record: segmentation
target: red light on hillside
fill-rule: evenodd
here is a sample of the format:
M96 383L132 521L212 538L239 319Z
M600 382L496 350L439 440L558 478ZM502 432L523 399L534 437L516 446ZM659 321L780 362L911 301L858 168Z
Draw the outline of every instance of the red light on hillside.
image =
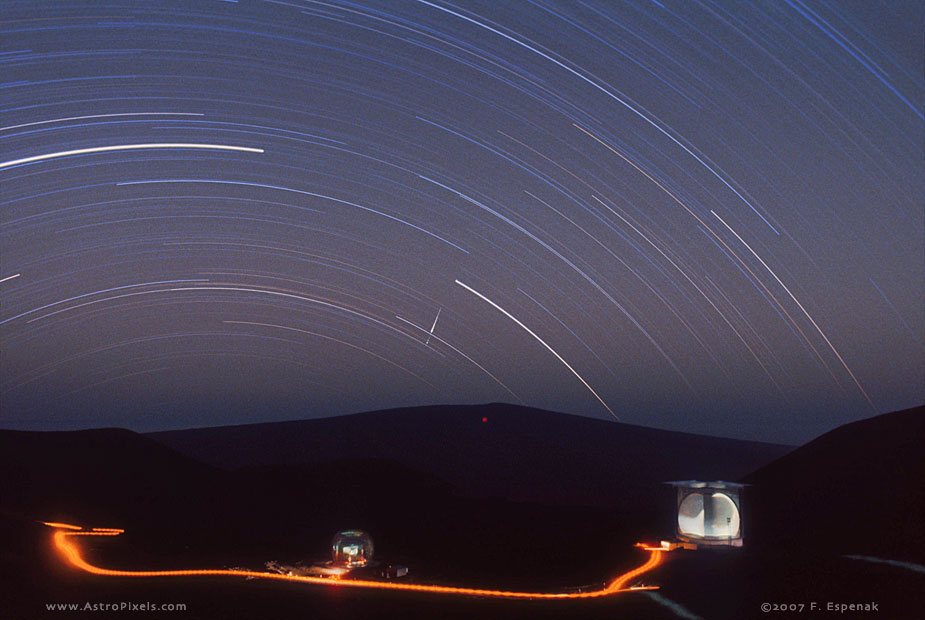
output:
M488 419L487 417L483 417L482 420L483 423L486 423Z

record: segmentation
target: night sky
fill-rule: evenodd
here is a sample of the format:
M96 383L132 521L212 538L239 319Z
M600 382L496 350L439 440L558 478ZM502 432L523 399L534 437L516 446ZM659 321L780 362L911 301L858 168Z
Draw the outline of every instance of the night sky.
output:
M51 429L121 426L140 431L315 417L399 406L503 401L644 425L753 439L800 443L841 423L923 402L925 231L923 220L923 3L826 1L390 2L44 2L7 0L2 6L2 128L0 132L0 337L3 428Z

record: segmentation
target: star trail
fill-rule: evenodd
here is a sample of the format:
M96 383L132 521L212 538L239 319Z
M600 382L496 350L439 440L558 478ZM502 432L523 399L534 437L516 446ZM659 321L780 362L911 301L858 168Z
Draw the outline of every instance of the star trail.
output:
M0 102L0 380L3 426L22 430L122 426L141 431L325 416L398 406L503 401L663 428L772 441L802 442L838 424L923 402L925 223L922 174L925 10L918 2L509 1L12 2L3 3Z

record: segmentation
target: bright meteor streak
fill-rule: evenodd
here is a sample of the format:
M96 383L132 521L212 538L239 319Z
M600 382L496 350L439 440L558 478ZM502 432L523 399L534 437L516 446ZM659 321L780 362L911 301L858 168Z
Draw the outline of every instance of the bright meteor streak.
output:
M427 341L426 340L425 345L429 344L430 340L433 335L437 322L438 321L441 309L438 309L435 319L429 333Z
M256 153L264 153L263 149L239 146L197 143L144 143L95 147L65 151L34 156L0 163L0 169L18 165L76 155L118 151L154 149L195 149L232 151Z
M53 536L54 545L58 553L74 567L95 575L126 577L207 576L238 576L307 583L332 587L351 587L502 598L515 599L562 599L595 598L623 592L659 589L652 586L626 587L627 583L660 564L664 550L658 547L644 548L651 554L646 562L616 578L600 589L584 592L570 592L552 593L511 591L362 580L343 578L338 579L233 569L198 569L143 571L113 570L92 565L84 559L73 537L84 536L119 536L124 530L111 528L94 528L88 531L69 524L48 522L44 524L57 530Z
M515 317L491 300L472 288L458 280L454 282L461 286L495 308L513 321L523 329L547 349L567 368L573 373L615 419L619 421L619 418L605 402L595 391L577 372L572 366L549 345L544 341L535 333Z

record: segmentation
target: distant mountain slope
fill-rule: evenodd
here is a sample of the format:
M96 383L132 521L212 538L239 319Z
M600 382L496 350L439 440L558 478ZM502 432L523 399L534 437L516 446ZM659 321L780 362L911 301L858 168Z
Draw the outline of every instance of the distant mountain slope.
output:
M347 458L387 459L442 478L468 494L540 503L607 506L624 505L635 500L651 502L663 481L680 478L735 479L787 453L791 447L666 431L516 406L495 404L475 406L439 406L389 410L320 419L151 433L147 436L201 461L228 469L267 465L312 464Z
M200 518L209 513L212 500L221 495L227 486L228 473L200 463L142 435L122 428L62 432L0 431L0 511L50 520L79 520L96 525L118 526L124 522L157 524L159 528L167 526L172 518L178 521L194 516ZM171 514L164 506L183 507Z
M743 481L752 485L747 491L750 501L747 536L750 544L768 548L803 547L811 552L866 553L894 558L907 558L922 562L925 558L925 530L922 525L925 503L925 406L874 417L836 428L778 460L745 477Z

